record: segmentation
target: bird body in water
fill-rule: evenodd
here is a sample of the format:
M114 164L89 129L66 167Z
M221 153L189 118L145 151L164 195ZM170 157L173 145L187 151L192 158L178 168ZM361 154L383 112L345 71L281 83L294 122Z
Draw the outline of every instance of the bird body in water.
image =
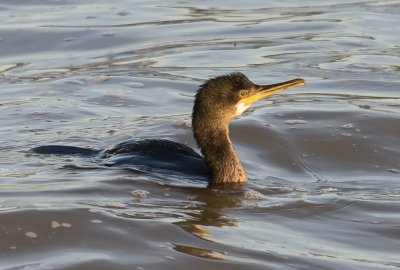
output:
M208 175L209 186L229 184L244 184L247 180L246 172L234 148L229 136L229 122L234 118L241 115L252 103L292 87L302 86L306 82L302 79L296 79L281 83L269 85L259 85L252 82L242 73L232 73L210 79L200 86L195 98L192 116L192 127L194 137L200 149L204 159L192 149L185 145L166 140L132 140L118 144L111 148L101 151L76 147L51 145L36 147L33 152L43 154L75 154L95 156L95 160L100 160L102 164L109 166L146 166L163 169L174 170L185 173L200 175Z

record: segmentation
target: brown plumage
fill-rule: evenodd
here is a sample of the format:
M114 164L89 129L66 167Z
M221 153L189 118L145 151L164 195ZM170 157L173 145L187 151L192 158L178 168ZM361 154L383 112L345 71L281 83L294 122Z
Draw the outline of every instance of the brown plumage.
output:
M244 168L238 156L235 151L229 136L229 123L234 117L238 116L250 106L254 102L260 99L291 87L299 86L304 84L304 79L299 79L277 84L265 86L258 85L251 82L243 73L234 73L210 79L200 87L196 95L192 115L192 125L194 137L199 147L210 172L209 181L210 185L233 184L244 184L247 180L247 176Z

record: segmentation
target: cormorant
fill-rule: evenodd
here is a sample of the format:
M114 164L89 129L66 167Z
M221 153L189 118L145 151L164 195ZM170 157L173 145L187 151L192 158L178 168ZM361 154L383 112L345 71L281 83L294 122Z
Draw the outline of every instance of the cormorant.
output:
M33 148L33 152L43 154L75 154L92 156L106 166L135 166L176 171L194 175L208 175L209 186L228 184L243 184L248 180L244 167L235 151L229 136L229 121L241 115L250 105L259 100L280 92L286 89L304 85L305 81L300 78L280 83L269 85L259 85L252 82L242 73L237 72L210 79L200 86L195 97L192 116L192 126L194 137L200 149L204 159L192 149L185 145L167 140L130 140L101 151L91 149L67 146L50 145Z

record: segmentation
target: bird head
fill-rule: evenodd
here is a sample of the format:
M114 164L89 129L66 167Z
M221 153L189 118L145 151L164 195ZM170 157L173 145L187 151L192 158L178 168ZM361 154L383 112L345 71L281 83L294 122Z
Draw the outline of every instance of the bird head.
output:
M268 85L259 85L252 82L242 73L233 73L213 78L201 85L197 93L193 110L193 117L195 112L210 119L229 120L240 115L255 102L287 89L304 85L305 81L302 79L296 79L280 83Z

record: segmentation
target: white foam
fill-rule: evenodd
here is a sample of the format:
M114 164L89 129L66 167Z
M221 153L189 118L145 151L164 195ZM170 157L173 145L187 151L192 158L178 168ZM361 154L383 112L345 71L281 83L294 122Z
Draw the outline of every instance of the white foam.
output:
M135 190L131 192L131 195L135 197L142 198L146 198L150 193L148 191L142 190Z

